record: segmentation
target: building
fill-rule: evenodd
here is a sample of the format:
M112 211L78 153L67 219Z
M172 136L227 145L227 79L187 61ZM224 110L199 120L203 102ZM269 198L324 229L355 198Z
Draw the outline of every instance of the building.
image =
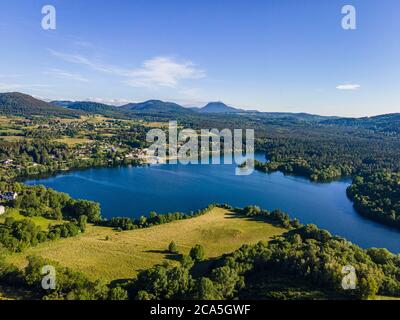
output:
M7 201L11 201L16 199L18 195L16 192L5 192L7 193L0 194L0 200Z
M4 206L0 206L0 215L3 215L5 212L5 207Z
M8 159L1 162L1 163L6 165L14 163L13 162L13 160L12 159Z

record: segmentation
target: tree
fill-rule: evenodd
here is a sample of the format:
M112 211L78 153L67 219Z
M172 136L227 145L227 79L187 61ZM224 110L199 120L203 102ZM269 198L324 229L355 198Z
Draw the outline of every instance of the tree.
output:
M175 254L179 252L178 251L176 243L173 241L169 244L168 249L168 250L171 254Z
M97 222L101 220L100 206L98 203L90 201L84 200L78 200L76 201L71 201L70 205L66 208L67 213L74 218L78 218L82 215L86 215L88 219L88 222L93 222L91 223Z
M197 283L196 288L194 292L194 298L200 300L222 300L223 298L221 294L218 291L213 282L209 278L203 277Z
M139 225L143 227L143 225L144 227L147 221L147 218L145 216L141 216L139 219Z
M200 261L203 260L204 256L204 249L202 245L197 244L191 249L189 254L192 259L196 261Z
M112 288L109 292L109 300L128 300L128 295L127 291L120 287L114 287L116 288Z
M81 231L84 232L86 230L87 220L87 216L85 215L83 215L79 217L78 225Z
M232 298L235 292L235 288L242 286L242 280L236 271L227 266L224 266L213 270L212 275L213 280L216 284L216 286L223 296L227 298Z
M157 213L155 211L151 211L149 215L150 218L153 219L156 217L157 217Z
M181 260L180 258L180 262L182 266L183 267L189 269L191 269L193 267L194 263L193 259L188 255L182 255Z

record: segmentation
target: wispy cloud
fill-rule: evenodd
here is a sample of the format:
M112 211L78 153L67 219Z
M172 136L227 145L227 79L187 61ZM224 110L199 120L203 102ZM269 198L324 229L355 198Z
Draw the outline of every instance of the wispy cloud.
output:
M337 86L336 89L341 90L353 90L351 91L357 90L361 88L361 85L357 84L341 84Z
M50 53L54 56L71 63L84 65L96 71L122 76L126 76L127 74L127 70L113 66L109 65L105 65L97 62L92 61L85 57L78 54L69 54L60 52L50 49L48 49Z
M84 82L88 82L90 81L79 74L74 73L70 73L70 72L58 69L51 69L46 71L45 70L44 74L52 76L59 78L71 80L76 81Z
M0 78L17 78L23 76L20 74L0 74Z
M46 88L51 87L51 85L41 84L16 84L4 83L0 83L0 91L9 91L25 89L35 89Z
M182 80L197 79L205 78L206 74L205 71L200 69L191 61L177 61L176 59L169 57L157 57L144 61L141 67L132 69L118 66L105 64L97 61L93 61L79 54L68 54L49 49L49 52L53 55L65 61L77 64L85 65L93 70L125 78L124 82L130 86L135 87L168 87L175 88Z
M82 40L76 40L74 43L75 45L83 48L92 49L96 49L96 46L92 43L88 41Z

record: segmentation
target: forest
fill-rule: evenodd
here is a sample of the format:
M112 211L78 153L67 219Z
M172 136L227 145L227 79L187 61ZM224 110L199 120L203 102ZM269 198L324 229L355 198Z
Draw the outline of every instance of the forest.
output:
M400 228L400 173L384 172L378 172L370 175L356 176L353 180L353 184L348 188L347 193L349 197L354 203L356 210L361 214L369 218L395 227Z

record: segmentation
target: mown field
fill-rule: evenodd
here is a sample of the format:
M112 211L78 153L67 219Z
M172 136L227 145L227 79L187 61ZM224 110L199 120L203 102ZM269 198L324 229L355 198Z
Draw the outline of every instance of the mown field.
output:
M109 228L89 226L84 234L73 238L64 239L53 242L48 242L27 250L23 253L10 256L7 260L22 268L26 263L26 257L30 255L38 255L57 262L74 270L83 272L93 279L101 279L108 281L130 278L136 275L139 270L148 268L156 264L161 263L170 256L166 250L172 240L176 242L180 252L187 254L192 246L199 244L204 245L207 258L217 257L225 253L231 252L246 244L256 243L261 240L269 240L274 236L282 234L284 229L273 226L264 222L251 220L243 217L235 216L228 211L220 208L216 208L206 214L196 218L174 222L149 228L130 231L118 232Z

